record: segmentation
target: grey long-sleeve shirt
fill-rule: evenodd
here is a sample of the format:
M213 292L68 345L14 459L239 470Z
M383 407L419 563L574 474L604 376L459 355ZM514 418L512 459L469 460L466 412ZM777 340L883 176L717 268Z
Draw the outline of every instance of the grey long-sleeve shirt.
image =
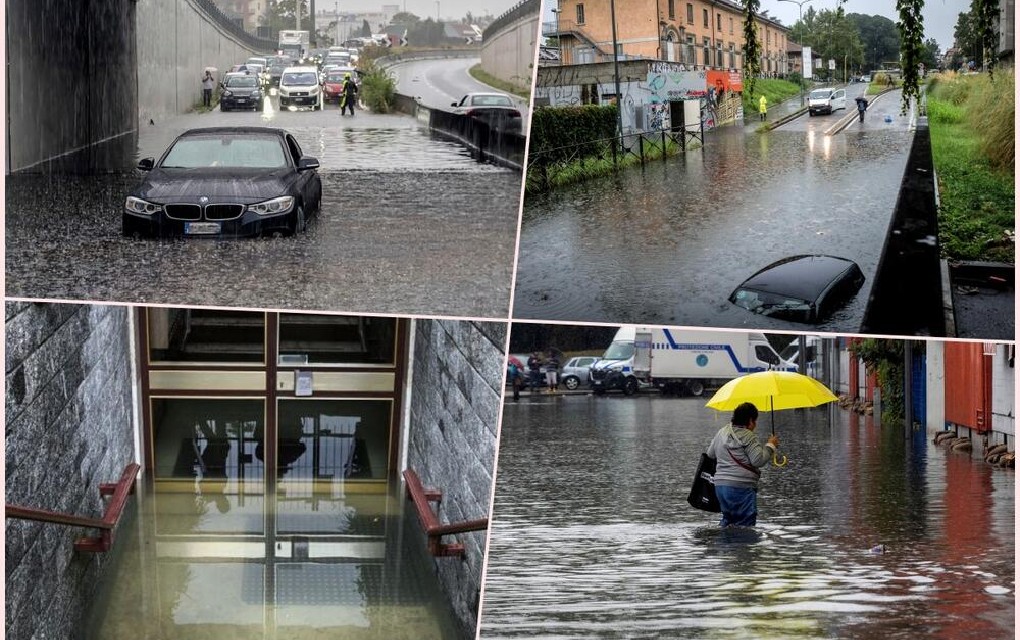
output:
M774 449L767 445L763 446L753 432L743 427L728 424L719 430L710 444L706 453L717 461L715 480L716 485L757 488L760 473L759 469L767 464L774 453ZM754 472L738 463L746 465L759 473Z

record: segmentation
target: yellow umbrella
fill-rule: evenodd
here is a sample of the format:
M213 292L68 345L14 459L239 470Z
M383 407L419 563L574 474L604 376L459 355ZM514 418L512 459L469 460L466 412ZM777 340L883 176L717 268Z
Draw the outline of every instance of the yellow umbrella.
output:
M721 411L732 410L742 403L749 402L753 404L761 411L769 411L772 433L775 434L774 421L774 410L814 407L837 400L836 396L822 383L808 376L793 372L783 371L764 371L746 375L729 381L715 393L705 406ZM774 457L773 463L781 466Z

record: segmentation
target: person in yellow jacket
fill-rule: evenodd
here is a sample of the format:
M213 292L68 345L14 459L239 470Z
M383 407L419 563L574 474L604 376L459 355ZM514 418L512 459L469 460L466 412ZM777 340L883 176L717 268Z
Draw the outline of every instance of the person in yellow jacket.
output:
M766 96L762 95L759 101L759 108L760 120L764 122L766 120L767 110L767 101Z

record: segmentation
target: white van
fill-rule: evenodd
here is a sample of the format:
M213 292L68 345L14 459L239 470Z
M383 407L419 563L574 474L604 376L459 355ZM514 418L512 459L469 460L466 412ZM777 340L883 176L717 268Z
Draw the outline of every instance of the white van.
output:
M311 66L303 67L288 67L282 73L279 86L279 105L281 109L293 106L310 106L314 109L321 109L321 91L317 67Z
M820 88L811 91L808 97L808 105L809 115L812 116L819 114L830 114L839 109L846 109L846 89L824 88Z

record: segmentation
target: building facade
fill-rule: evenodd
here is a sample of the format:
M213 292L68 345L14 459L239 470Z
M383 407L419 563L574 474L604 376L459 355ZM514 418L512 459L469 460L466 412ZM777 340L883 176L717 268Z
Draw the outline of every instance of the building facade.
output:
M721 0L619 0L612 11L608 3L585 0L560 0L556 11L557 20L544 26L544 35L558 38L561 51L562 64L580 64L611 60L613 52L613 13L616 21L616 54L621 59L641 58L681 63L689 67L725 70L742 69L744 62L744 9L738 3ZM761 69L765 75L784 75L789 73L787 48L789 29L771 18L759 16L755 18L761 50Z

